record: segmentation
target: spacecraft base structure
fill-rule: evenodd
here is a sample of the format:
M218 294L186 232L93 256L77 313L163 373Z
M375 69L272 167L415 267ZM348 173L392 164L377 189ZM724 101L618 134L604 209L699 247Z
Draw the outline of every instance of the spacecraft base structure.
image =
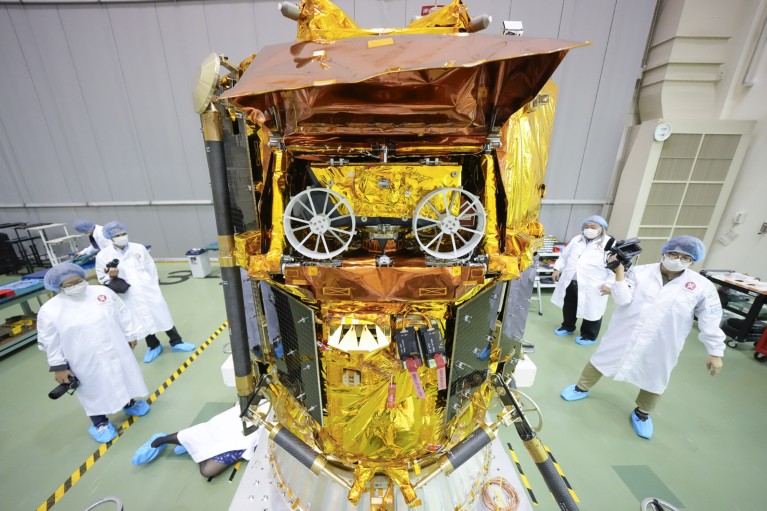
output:
M406 503L401 493L395 486L389 504L385 503L390 480L384 476L374 479L369 492L355 505L347 501L347 489L315 475L281 449L268 442L266 432L262 430L255 434L261 435L258 446L241 479L228 511L316 511L323 510L346 511L405 511L411 509ZM477 496L482 490L481 486L484 481L496 477L502 477L513 487L518 504L517 511L532 511L533 507L511 460L500 439L495 439L492 443L449 476L440 475L417 491L421 506L416 509L423 511L487 511ZM413 479L417 481L420 477L413 474Z
M489 493L512 494L510 479L519 497L515 509L530 509L507 454L496 440L499 427L515 429L562 511L578 509L539 438L542 420L538 406L513 387L534 278L534 257L543 240L543 227L538 220L558 89L549 79L569 51L586 43L479 33L490 24L489 16L470 17L461 0L454 0L403 28L361 28L329 0L302 0L301 5L282 4L282 12L297 22L297 42L268 46L236 65L215 52L203 63L194 108L200 114L218 235L222 286L229 326L235 382L246 435L266 431L232 509L344 510L474 510ZM252 404L268 401L268 415Z

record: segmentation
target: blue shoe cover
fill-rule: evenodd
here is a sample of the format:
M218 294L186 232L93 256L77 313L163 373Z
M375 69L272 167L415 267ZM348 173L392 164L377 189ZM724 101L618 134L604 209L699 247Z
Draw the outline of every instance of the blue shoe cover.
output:
M125 407L123 410L127 415L132 416L143 416L150 412L150 406L146 402L142 400L137 400L133 406Z
M192 351L197 347L193 344L184 342L182 342L178 344L171 345L171 349L174 351L181 352L188 352Z
M160 345L155 348L147 350L147 351L144 357L144 363L150 363L156 359L160 354L163 350L162 346Z
M188 452L186 448L182 445L177 445L174 449L174 453L177 455L181 455L186 453Z
M106 423L106 425L102 425L98 427L94 425L90 426L88 430L89 434L99 443L106 443L113 440L117 437L117 433L114 427L111 423Z
M597 342L594 340L585 339L579 335L575 340L576 344L578 344L584 346L592 345Z
M568 401L574 401L586 398L589 394L589 391L584 392L580 392L576 390L576 385L574 384L565 388L561 393L562 398Z
M638 416L636 415L636 411L632 411L631 416L631 420L632 426L636 434L640 437L647 439L651 439L653 435L654 429L653 424L651 416L645 421L640 420Z
M150 439L136 450L132 458L132 465L139 465L147 463L155 459L164 448L168 444L164 444L156 448L152 447L151 444L156 439L167 435L163 433L158 433L153 435Z
M573 331L569 331L564 329L560 327L560 328L555 329L554 333L558 336L562 336L569 335L573 333Z

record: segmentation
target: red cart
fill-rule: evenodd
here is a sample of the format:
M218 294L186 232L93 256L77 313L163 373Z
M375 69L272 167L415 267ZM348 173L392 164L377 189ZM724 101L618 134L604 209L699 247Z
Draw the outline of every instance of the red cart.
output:
M765 361L767 358L767 327L763 332L760 338L755 347L754 358L759 361Z

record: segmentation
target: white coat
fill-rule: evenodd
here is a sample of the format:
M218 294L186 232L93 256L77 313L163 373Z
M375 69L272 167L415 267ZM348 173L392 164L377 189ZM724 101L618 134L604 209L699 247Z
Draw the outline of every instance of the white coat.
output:
M68 366L81 383L75 393L88 416L112 414L119 411L133 398L146 396L148 392L139 366L128 342L140 336L141 328L136 319L120 298L109 289L101 286L90 286L80 295L71 296L61 293L45 303L40 309L37 316L37 329L38 339L47 353L48 362L51 367Z
M720 328L722 313L721 303L714 285L699 273L688 270L663 286L659 263L636 266L630 271L624 281L615 282L612 289L613 300L619 305L614 311L607 331L590 361L600 372L617 380L631 383L642 389L659 395L666 389L671 372L675 366L686 339L693 326L693 314L698 317L699 339L704 345L708 354L721 357L724 352L725 335Z
M99 248L97 249L95 248L89 243L88 247L87 247L81 251L81 255L87 255L89 256L111 245L112 245L112 241L103 236L103 226L99 225L95 225L93 236L95 241Z
M604 232L601 236L589 242L581 235L575 236L565 248L561 255L554 264L554 269L561 272L560 277L552 294L551 301L559 307L563 307L566 290L574 278L578 283L577 317L592 321L600 320L605 313L608 296L601 294L601 289L604 284L611 288L614 281L614 273L606 268L605 245L611 237Z
M99 282L106 284L110 279L105 270L107 263L115 259L119 259L118 276L128 282L131 286L121 297L137 318L144 328L144 336L162 331L170 330L174 324L169 309L160 289L156 266L151 256L143 245L135 243L128 243L125 251L121 250L110 243L110 246L100 251L96 257L95 268Z
M239 405L234 407L214 417L208 421L179 431L177 437L179 441L187 450L195 462L200 462L226 452L240 450L244 450L243 459L249 460L256 447L261 433L257 431L247 436L243 435Z

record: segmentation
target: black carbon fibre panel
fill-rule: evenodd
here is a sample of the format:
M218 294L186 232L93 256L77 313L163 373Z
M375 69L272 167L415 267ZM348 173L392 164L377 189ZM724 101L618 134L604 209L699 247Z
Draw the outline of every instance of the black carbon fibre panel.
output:
M447 403L445 416L446 424L458 413L469 398L486 379L488 371L488 360L490 345L488 341L493 336L502 288L502 284L498 284L487 289L456 309L453 343L449 361L450 367Z
M240 113L232 120L227 113L222 113L223 134L224 148L227 168L228 190L231 206L230 212L235 234L251 231L258 228L257 214L254 191L253 174L251 163L249 143L244 119Z
M526 326L531 298L534 287L537 264L533 264L520 274L520 278L509 281L505 301L504 310L502 315L501 344L501 359L513 352L515 343L523 340Z
M297 400L303 404L309 413L319 424L323 426L323 408L316 338L314 313L311 309L295 298L273 286L269 286L271 291L264 298L264 307L273 309L279 326L279 334L282 344L282 356L276 364L282 382Z

